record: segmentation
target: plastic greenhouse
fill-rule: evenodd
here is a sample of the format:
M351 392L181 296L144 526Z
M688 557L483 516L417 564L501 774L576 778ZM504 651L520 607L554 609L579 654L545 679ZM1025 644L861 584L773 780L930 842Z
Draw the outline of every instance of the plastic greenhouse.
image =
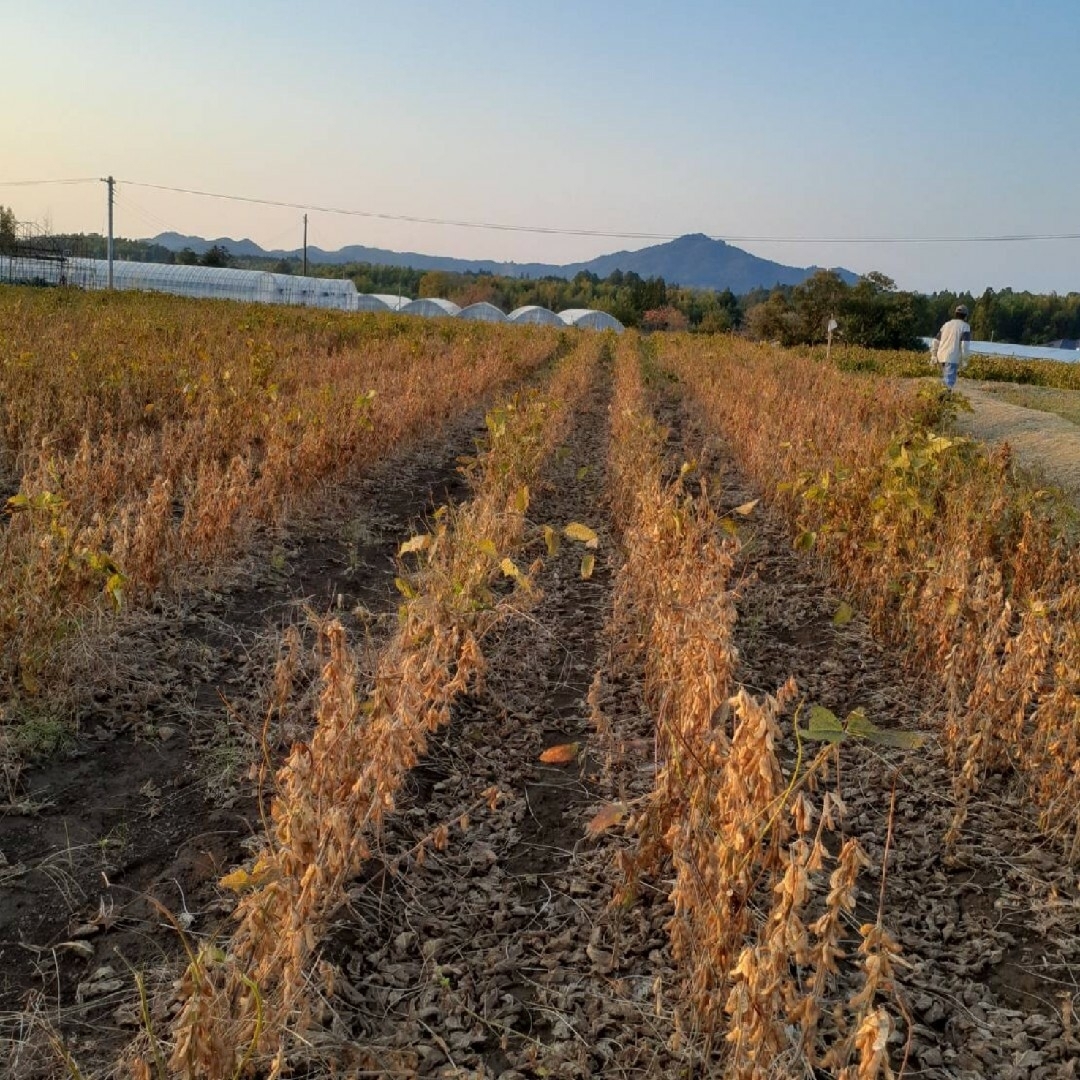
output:
M560 326L564 325L563 321L552 311L544 307L536 305L527 305L517 308L508 315L508 320L513 323L521 323Z
M495 305L482 301L462 309L455 303L438 297L413 300L394 294L358 294L353 280L278 274L262 271L168 264L113 261L114 289L154 291L196 298L213 298L260 303L297 305L357 312L395 312L431 317L458 317L470 321L522 323L621 331L624 326L608 313L586 309L569 309L558 314L538 305L521 306L506 316ZM0 254L0 284L65 285L100 290L108 288L108 264L106 260L71 257L60 260Z
M622 323L608 313L589 309L568 309L559 313L558 318L567 325L585 329L604 330L609 329L620 333L625 329Z
M460 314L461 308L452 302L441 298L422 298L410 302L400 309L403 314L419 315L426 317L453 317Z
M355 311L357 292L351 280L313 278L239 269L166 264L113 261L114 289L156 291L192 297L225 299L265 303L292 304ZM107 260L72 260L74 270L84 270L89 288L106 289L108 280Z
M410 298L404 296L393 294L367 294L382 302L388 310L398 312L411 302Z
M458 317L464 320L502 323L508 321L506 314L499 308L490 303L481 301L465 307L460 312Z
M354 310L361 312L386 312L390 310L387 304L378 295L358 293L356 297Z

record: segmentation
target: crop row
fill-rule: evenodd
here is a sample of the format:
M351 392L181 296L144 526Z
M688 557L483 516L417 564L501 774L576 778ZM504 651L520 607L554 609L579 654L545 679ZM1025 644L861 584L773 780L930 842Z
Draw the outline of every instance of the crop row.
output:
M791 679L773 696L755 699L736 684L735 618L732 573L739 547L735 529L713 506L705 479L686 463L673 481L666 478L665 432L653 418L643 385L636 341L621 341L615 371L610 460L613 499L625 560L618 577L613 621L622 657L636 658L643 668L645 696L655 719L658 769L653 793L629 821L638 846L624 864L630 889L642 874L659 874L670 859L674 878L669 929L674 955L686 975L688 997L708 1054L716 1039L725 1041L724 1075L742 1080L775 1075L795 1075L818 1065L846 1078L888 1076L888 1046L893 1020L879 1001L893 992L893 966L898 947L878 919L859 930L861 985L845 998L837 988L838 966L847 943L859 876L870 863L856 840L839 836L844 804L838 793L816 791L838 746L810 754L800 739L799 709L788 723L799 690Z
M176 1024L169 1068L189 1078L238 1076L257 1060L270 1061L271 1076L281 1069L289 1034L302 1031L310 1016L314 952L331 914L344 900L346 886L368 858L407 774L424 752L429 735L449 720L451 704L483 671L482 641L513 605L528 602L533 588L528 574L514 560L526 539L530 487L565 431L574 408L592 381L603 342L592 338L563 360L545 389L516 395L488 413L488 447L469 465L473 497L458 508L436 511L433 530L404 542L400 557L419 560L415 572L402 572L398 631L380 652L371 686L362 692L341 625L333 623L324 631L329 657L311 740L296 745L277 775L267 840L251 867L228 876L223 883L242 893L235 912L237 925L225 953L208 948L191 958L183 983L184 1006ZM445 837L432 836L432 845L445 844Z
M138 602L240 550L259 523L274 522L318 498L323 485L376 458L402 439L438 425L500 385L519 379L562 348L558 334L550 329L368 320L360 324L329 312L300 312L210 304L194 307L163 296L105 296L11 290L0 297L0 478L7 490L7 521L0 537L0 682L4 697L37 698L58 675L64 642L96 613Z
M660 362L680 377L746 471L789 517L797 546L816 553L836 584L864 609L876 634L901 648L911 667L940 681L948 704L943 736L954 774L958 807L948 841L960 839L967 802L990 772L1012 772L1039 811L1041 829L1056 836L1074 859L1080 851L1080 567L1072 511L1050 492L1032 487L1013 472L1007 446L990 454L973 441L951 435L940 399L894 380L858 378L807 358L735 342L703 344L684 338L666 342Z

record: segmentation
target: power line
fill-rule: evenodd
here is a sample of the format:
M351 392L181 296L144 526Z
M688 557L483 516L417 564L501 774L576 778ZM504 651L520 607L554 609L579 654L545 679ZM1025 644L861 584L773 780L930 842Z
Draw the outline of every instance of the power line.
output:
M9 187L15 187L45 185L66 185L103 182L100 177L87 177L83 178L51 179L0 181L0 186Z
M681 234L638 231L618 231L515 224L410 215L263 198L127 180L124 184L148 189L264 206L403 223L447 226L472 229L547 235L664 241L678 239ZM982 235L905 237L901 236L776 236L752 234L714 233L705 234L711 239L734 243L819 244L896 244L911 245L934 244L972 244L1062 241L1080 240L1080 232L1065 233L1023 233ZM0 186L12 187L51 184L76 184L101 182L99 177L43 180L0 181Z
M415 224L428 224L510 232L622 239L675 240L682 234L633 231L615 231L539 226L439 218L327 206L197 190L128 180L123 182L133 186L210 198L291 209ZM1080 239L1080 232L1074 233L1009 234L974 236L878 237L801 237L710 233L710 239L732 242L807 244L912 244L1024 242Z

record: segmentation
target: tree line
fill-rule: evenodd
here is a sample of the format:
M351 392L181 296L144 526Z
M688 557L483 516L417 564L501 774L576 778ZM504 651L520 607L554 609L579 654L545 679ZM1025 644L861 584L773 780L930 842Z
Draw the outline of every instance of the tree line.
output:
M428 271L367 263L335 264L309 264L309 275L352 279L360 292L401 294L413 297L444 297L462 306L486 300L506 311L532 304L559 310L584 307L606 311L628 326L651 330L687 330L699 332L738 332L788 345L823 343L830 319L837 320L839 341L870 348L921 348L920 338L933 336L960 302L969 307L973 338L1029 344L1080 339L1080 293L1050 294L987 289L981 296L946 291L930 294L899 290L886 275L872 271L850 286L833 271L819 270L800 285L758 289L737 297L730 289L720 291L674 286L660 277L644 278L633 272L615 271L604 279L583 270L570 280L556 277L532 279L477 272ZM177 253L153 241L115 239L114 256L132 261L249 268L289 274L301 273L300 258L238 257L219 245L200 255L188 248ZM69 237L74 251L103 259L107 240L96 233ZM15 229L14 212L0 206L0 237Z

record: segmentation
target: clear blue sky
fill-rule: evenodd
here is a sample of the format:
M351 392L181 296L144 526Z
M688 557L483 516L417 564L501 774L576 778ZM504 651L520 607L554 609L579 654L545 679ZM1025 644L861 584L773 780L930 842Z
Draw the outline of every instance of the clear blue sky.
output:
M910 236L1080 231L1080 2L777 0L760 4L629 0L622 3L338 2L47 3L0 0L6 87L0 115L0 180L112 175L116 178L407 215L613 231L807 237ZM985 245L741 244L750 251L789 263L879 269L911 288L1080 290L1080 241ZM463 256L564 262L646 242L464 229L312 214L309 239L324 248L356 243ZM120 186L116 228L119 235L144 236L163 230L250 237L268 246L298 246L301 214ZM0 189L0 202L58 229L103 229L105 193L100 185Z

